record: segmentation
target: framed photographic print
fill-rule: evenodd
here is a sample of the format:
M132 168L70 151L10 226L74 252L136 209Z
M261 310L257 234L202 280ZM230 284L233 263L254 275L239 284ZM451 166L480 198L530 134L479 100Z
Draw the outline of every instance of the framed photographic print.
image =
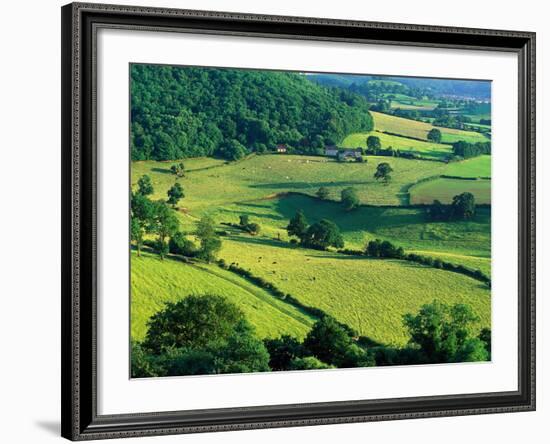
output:
M534 33L74 3L62 8L62 195L63 210L62 277L62 436L75 440L522 411L535 409L535 54Z

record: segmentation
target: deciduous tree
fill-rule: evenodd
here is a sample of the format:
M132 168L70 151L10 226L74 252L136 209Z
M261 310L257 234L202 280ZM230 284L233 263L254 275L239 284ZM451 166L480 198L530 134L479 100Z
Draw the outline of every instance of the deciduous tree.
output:
M442 138L442 135L440 130L436 128L432 128L428 133L427 136L427 140L431 141L435 143L440 143Z
M301 241L304 236L308 226L308 224L304 214L302 210L298 210L295 215L290 221L288 226L286 227L289 236L293 236L298 237Z
M182 186L179 182L177 182L167 191L168 199L167 203L171 205L174 209L181 198L185 197L184 190Z
M386 183L390 181L391 179L391 174L393 170L390 164L386 162L381 162L377 167L374 177L377 180L382 180Z
M360 205L360 201L355 189L351 187L347 187L341 191L341 201L343 206L346 211L350 211L356 208Z
M151 179L148 175L144 175L138 179L138 193L142 195L142 196L146 196L150 195L154 193L154 190L153 185Z

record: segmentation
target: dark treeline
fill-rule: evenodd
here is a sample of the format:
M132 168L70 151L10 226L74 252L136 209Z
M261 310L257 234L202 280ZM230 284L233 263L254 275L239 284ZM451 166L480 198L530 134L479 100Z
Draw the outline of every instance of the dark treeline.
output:
M131 65L131 151L133 160L167 160L198 156L215 155L234 160L252 152L264 152L280 144L287 144L289 152L320 153L325 144L339 143L344 136L352 132L373 130L373 123L365 98L350 91L327 88L306 80L306 76L296 73L210 68L178 67L149 65Z
M470 143L463 141L460 141L453 143L453 152L456 156L460 156L464 158L469 158L478 156L484 154L491 154L491 142L484 142Z
M213 295L196 296L190 295L174 303L169 303L149 320L147 333L143 342L132 342L131 369L132 377L170 376L317 369L363 367L379 365L414 364L483 361L490 359L491 333L489 329L482 329L476 336L475 325L479 320L468 305L460 304L449 306L436 301L421 307L417 314L406 314L402 319L410 340L404 347L393 347L379 344L366 337L360 337L346 325L327 315L318 319L302 341L287 335L261 340L255 334L254 328L248 321L240 309L224 297Z

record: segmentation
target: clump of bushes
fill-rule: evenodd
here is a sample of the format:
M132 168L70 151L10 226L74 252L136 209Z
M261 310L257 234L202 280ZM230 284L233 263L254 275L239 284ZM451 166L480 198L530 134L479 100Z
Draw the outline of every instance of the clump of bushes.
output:
M376 240L369 241L367 245L365 250L365 254L371 257L382 258L391 258L402 259L404 256L404 251L402 247L397 247L390 242L386 240L374 239Z
M170 239L168 244L169 252L173 254L176 254L188 257L193 257L197 256L199 249L197 245L192 241L186 237L184 233L180 232L176 232Z

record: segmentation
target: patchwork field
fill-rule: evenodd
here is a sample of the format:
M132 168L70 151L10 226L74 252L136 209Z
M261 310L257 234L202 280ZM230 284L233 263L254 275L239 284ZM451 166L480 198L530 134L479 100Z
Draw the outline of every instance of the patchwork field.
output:
M437 103L432 101L424 100L420 100L412 99L414 100L400 99L392 100L390 105L392 109L415 110L432 110L437 107Z
M422 141L388 134L377 131L372 131L368 133L357 133L351 134L345 138L341 144L342 147L351 148L361 147L366 148L366 141L369 136L374 136L379 137L383 149L391 148L405 152L415 153L425 158L436 159L444 159L452 154L452 147L449 145Z
M245 203L240 203L224 206L212 214L219 223L226 222L237 223L240 214L249 214L252 220L260 224L264 235L273 239L287 240L286 227L290 218L299 210L303 211L309 223L317 222L321 219L328 219L335 222L341 230L347 247L361 250L368 241L377 238L386 239L408 250L425 250L445 252L461 255L488 256L490 252L490 209L480 208L473 220L465 222L430 222L426 220L425 210L421 208L379 207L362 207L352 212L344 212L339 202L323 201L303 195L290 195L284 197Z
M477 157L458 162L449 163L445 172L445 175L469 178L491 178L491 155L483 155Z
M259 337L277 337L285 333L302 339L315 321L312 317L281 301L237 275L213 265L201 264L192 265L167 258L162 261L155 255L145 252L138 258L133 251L131 259L132 263L131 284L131 332L133 340L141 340L145 337L147 320L168 302L173 302L187 295L222 294L238 305L255 327Z
M387 132L404 136L427 140L427 134L431 129L436 128L440 130L442 134L442 142L447 143L452 143L461 140L472 143L479 142L486 142L488 139L484 135L474 131L468 131L439 127L435 127L428 123L403 118L376 112L371 112L374 120L375 130L383 132Z
M403 345L408 340L401 320L404 314L417 311L420 306L436 299L449 303L468 303L481 318L480 326L490 326L490 291L480 282L462 275L434 269L403 261L356 258L335 253L304 249L287 243L267 239L241 236L225 240L221 256L228 262L234 262L273 283L283 291L291 294L303 303L321 308L339 320L355 328L361 335L365 335L376 341L387 344Z
M482 179L474 180L465 180L457 179L439 178L425 182L413 186L410 190L410 200L412 204L431 204L434 200L438 200L444 203L450 203L455 195L465 192L471 192L475 197L476 204L491 204L491 181Z
M443 253L438 251L428 250L413 250L412 253L438 258L444 261L458 265L462 265L474 269L478 269L488 276L491 276L491 258L487 257L473 256L449 253Z
M179 215L183 230L190 234L194 232L197 220L204 214L212 215L219 229L225 231L219 257L229 263L233 262L272 283L305 304L320 308L374 340L386 344L403 345L406 339L401 317L436 299L450 303L467 302L481 318L480 327L490 325L490 290L482 283L464 275L397 260L377 260L297 247L289 243L286 226L298 209L303 211L310 224L324 218L334 221L342 232L347 248L362 249L368 241L377 238L388 240L412 252L481 270L490 275L490 209L480 208L473 220L465 222L427 222L424 208L401 207L408 199L409 188L412 203L431 203L435 197L445 202L462 191L472 191L480 203L490 200L490 181L445 179L438 178L443 174L466 177L476 177L490 173L490 156L450 164L395 158L368 156L368 163L339 163L324 157L284 155L260 155L232 163L206 158L184 160L187 176L178 179L168 170L174 162L141 161L132 163L132 185L145 173L151 177L155 191L152 199L166 198L166 192L176 180L182 184L186 195L179 204ZM235 274L212 264L185 263L171 259L161 260L145 252L141 258L132 253L132 338L143 339L148 318L166 303L191 294L222 293L238 304L254 326L259 337L276 337L285 333L303 339L315 319ZM341 189L351 186L356 189L363 205L353 212L344 212L339 201ZM261 234L253 237L225 224L236 224L243 213L261 226ZM372 177L379 162L389 162L394 170L390 184L379 183ZM314 196L321 185L327 187L330 193L327 200L320 200ZM431 177L435 179L411 186L421 180Z
M181 202L182 214L190 213L197 217L218 207L232 203L249 201L275 196L279 193L298 192L313 195L322 186L329 188L333 199L338 199L342 189L350 186L356 188L362 203L376 205L398 205L403 203L404 188L421 179L445 173L446 167L445 163L395 158L368 156L368 163L339 163L331 159L321 157L290 155L263 155L253 156L246 160L209 169L191 172L184 178L178 180L184 187L186 196ZM148 174L152 179L155 190L152 199L166 198L166 191L174 184L175 176L167 172L169 167L165 162L146 161L133 163L132 174L132 182L134 186L141 175ZM377 165L382 162L389 162L393 168L392 181L388 184L376 181L374 175Z

